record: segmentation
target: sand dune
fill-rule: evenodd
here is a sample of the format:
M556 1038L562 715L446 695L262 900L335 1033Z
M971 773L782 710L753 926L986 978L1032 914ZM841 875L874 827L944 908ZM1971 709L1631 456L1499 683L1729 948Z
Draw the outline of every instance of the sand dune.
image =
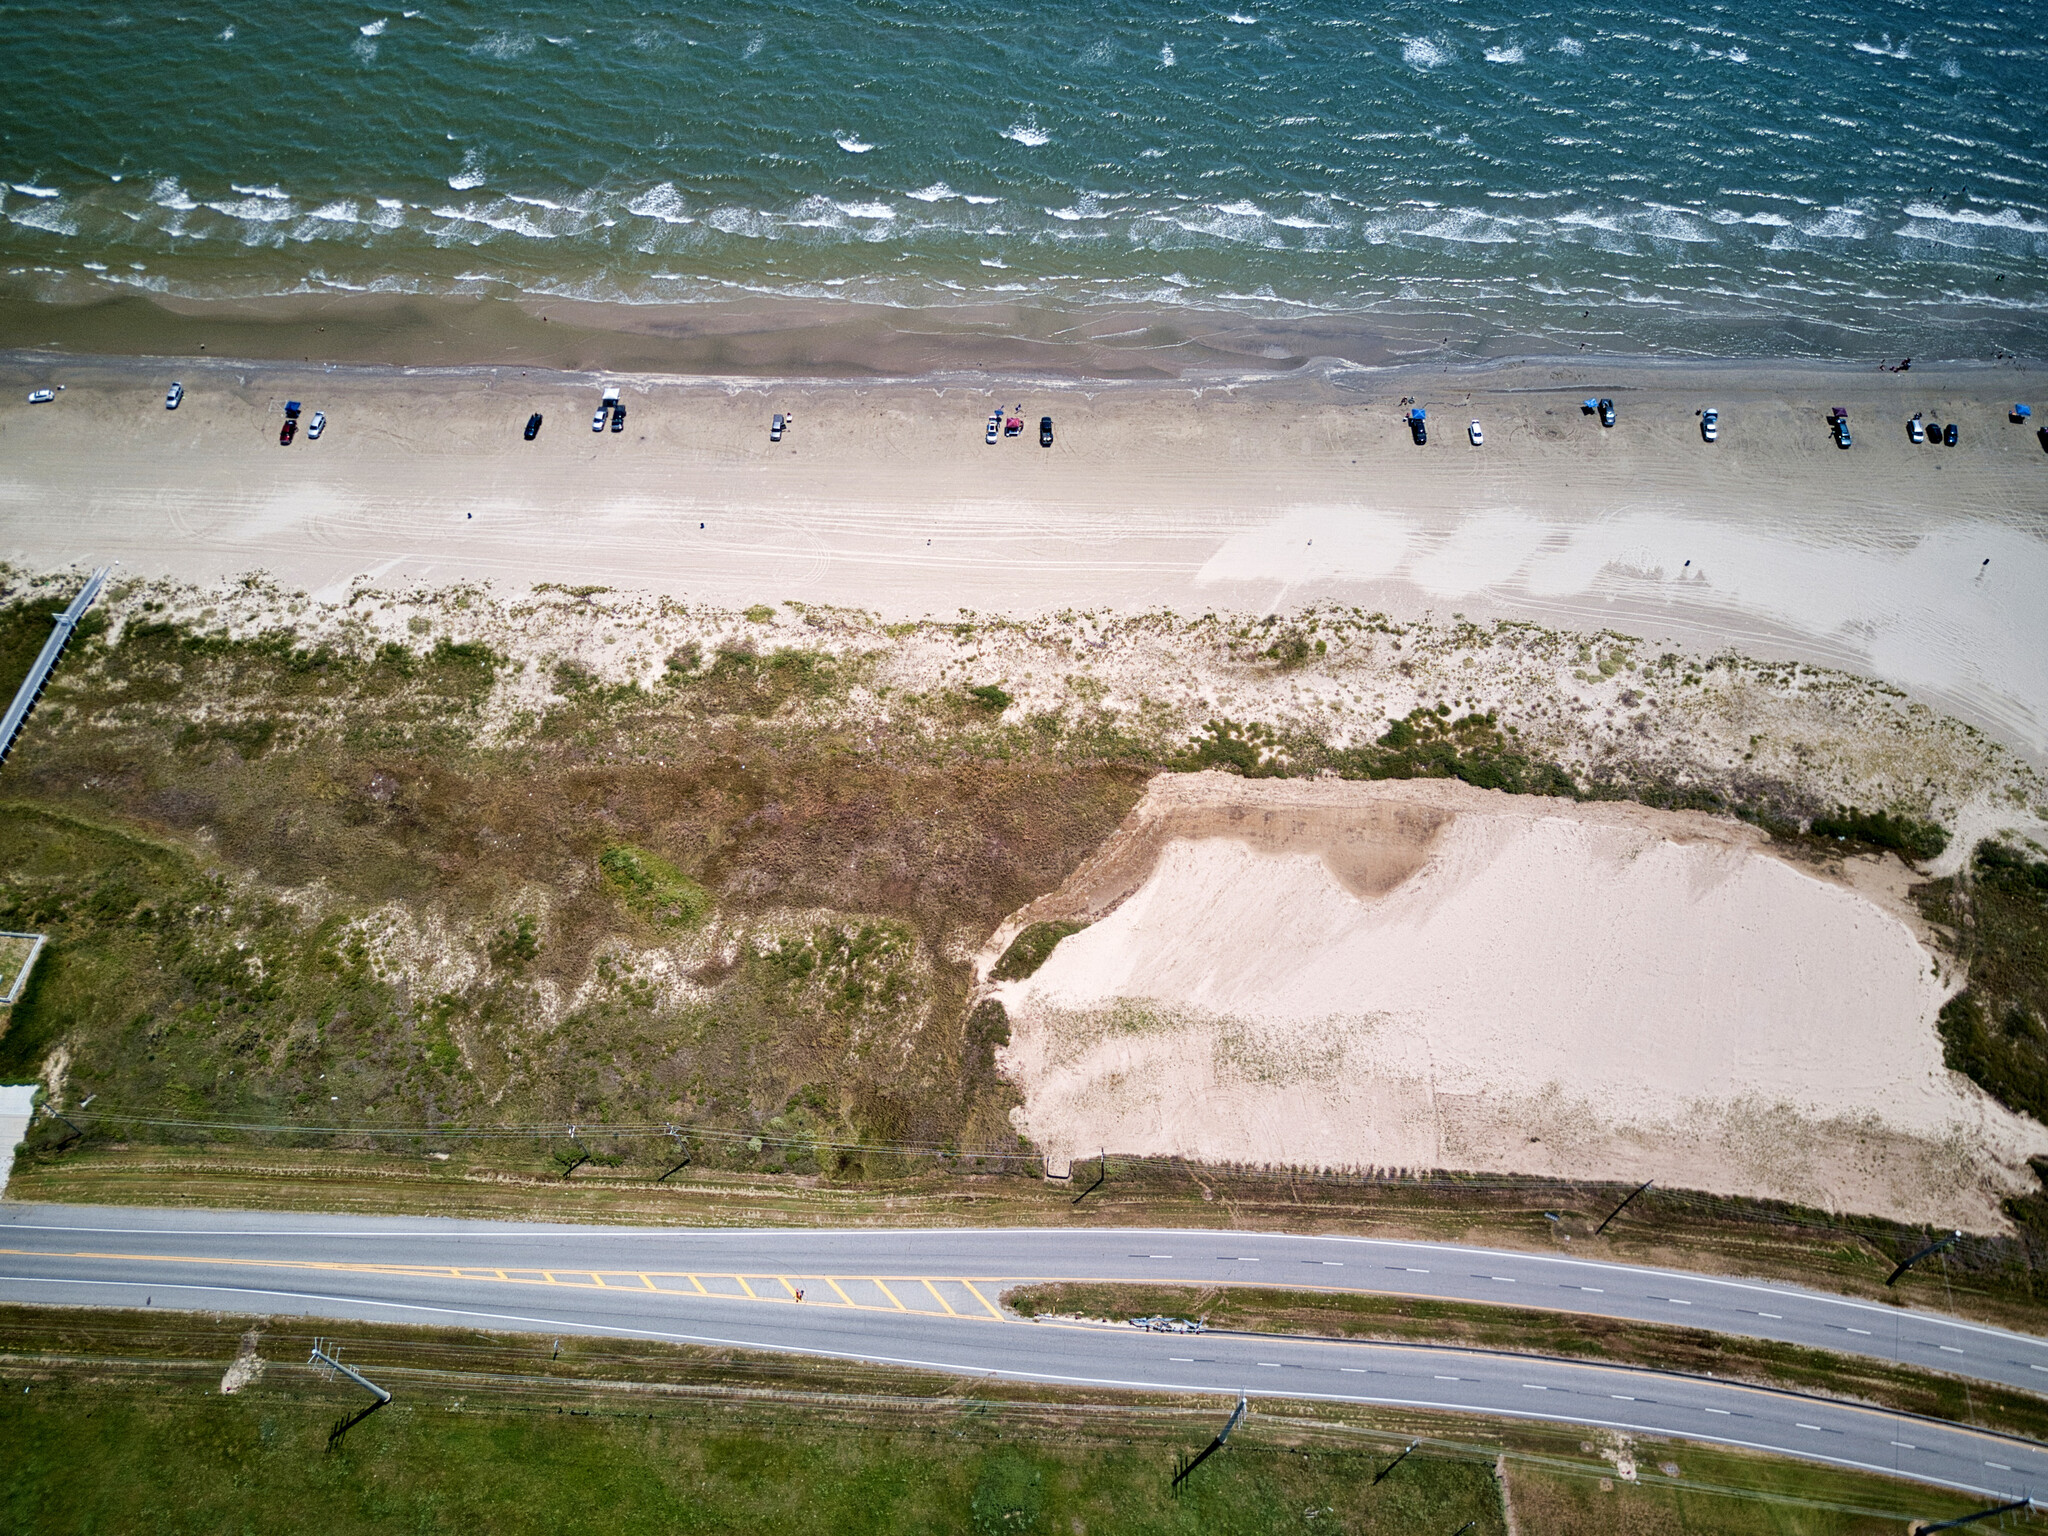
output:
M1161 779L1105 852L1019 921L1065 913L1100 920L1062 943L1034 978L996 987L1014 1022L1006 1067L1024 1090L1023 1127L1056 1157L1112 1150L1309 1165L1436 1167L1641 1180L1990 1228L2001 1224L1998 1195L2031 1184L2025 1157L2048 1152L2048 1129L2009 1113L1943 1064L1933 1020L1953 986L1879 882L1837 879L1774 855L1762 833L1704 816L1499 795L1452 783L1249 782L1208 775Z

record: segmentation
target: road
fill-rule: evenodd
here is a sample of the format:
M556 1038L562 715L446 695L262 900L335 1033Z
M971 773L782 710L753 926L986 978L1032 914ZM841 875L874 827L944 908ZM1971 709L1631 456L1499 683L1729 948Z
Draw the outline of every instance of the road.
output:
M804 1353L1052 1383L1354 1402L1552 1421L1755 1448L2003 1497L2048 1486L2048 1446L1826 1400L1676 1374L1461 1349L1222 1334L1188 1336L1004 1317L1000 1291L1021 1281L1071 1279L1257 1283L1491 1302L1693 1326L1896 1360L2035 1391L2048 1387L2048 1341L1930 1314L1779 1286L1545 1255L1351 1238L1151 1229L872 1231L650 1229L276 1214L11 1205L0 1208L0 1301L199 1309L613 1335Z

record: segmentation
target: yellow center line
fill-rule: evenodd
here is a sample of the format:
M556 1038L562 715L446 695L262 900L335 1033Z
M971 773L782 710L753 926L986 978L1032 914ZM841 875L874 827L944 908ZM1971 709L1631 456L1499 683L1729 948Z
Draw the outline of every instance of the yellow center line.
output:
M880 1277L869 1277L871 1281L895 1307L900 1312L905 1312L909 1310Z
M957 1317L960 1316L950 1305L942 1294L938 1290L932 1280L928 1278L921 1278L920 1282L939 1303L948 1316Z
M841 1287L836 1279L826 1275L825 1279L846 1306L851 1307L858 1307Z
M691 1274L686 1277L695 1285L697 1294L707 1296L710 1294L703 1284L700 1278L695 1274Z
M963 1278L959 1281L974 1298L988 1311L992 1318L999 1322L1007 1320L998 1308L993 1305L976 1287L973 1282Z
M744 1275L734 1274L731 1278L735 1279L745 1293L748 1299L762 1300L755 1292Z
M789 1293L789 1297L793 1301L798 1300L798 1292L787 1276L778 1275L773 1277L780 1281Z

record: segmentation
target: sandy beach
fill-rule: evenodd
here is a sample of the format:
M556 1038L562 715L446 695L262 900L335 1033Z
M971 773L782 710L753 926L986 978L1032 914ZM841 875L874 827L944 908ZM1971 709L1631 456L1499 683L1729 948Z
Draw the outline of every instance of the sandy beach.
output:
M15 356L0 364L0 557L28 567L119 561L126 571L208 582L254 569L308 592L459 582L603 584L729 604L793 599L907 616L974 610L1273 610L1326 599L1393 612L1506 616L1814 662L1878 676L2036 756L2048 751L2048 637L2037 598L2048 579L2048 456L2033 430L2004 419L2035 377L2011 368L1888 373L1723 365L1502 365L1461 371L1324 369L1237 381L779 381L626 376L627 431L591 434L602 375ZM276 440L287 398L329 415L326 437L282 449ZM1962 421L1955 449L1910 444L1904 419ZM994 408L1018 410L1031 430L989 447L982 428ZM1430 445L1410 444L1402 397L1430 407ZM1836 405L1851 413L1856 446L1836 450L1822 419ZM1604 431L1578 404L1590 392L1616 400L1617 427ZM1700 441L1701 406L1720 409L1720 441ZM69 385L50 407L24 403L41 382ZM161 392L173 376L187 385L183 408L166 413ZM796 418L783 443L767 440L776 409ZM536 409L548 422L530 445L519 428ZM1055 417L1055 445L1035 442L1043 414ZM1465 442L1472 418L1485 423L1485 447Z
M1309 368L1288 376L1131 382L1098 379L863 381L623 377L627 430L593 435L589 419L605 377L516 368L452 370L15 356L0 365L0 557L30 568L118 561L125 571L206 582L261 568L286 585L333 597L365 579L389 587L458 582L602 584L736 605L790 599L904 615L1073 608L1273 611L1324 599L1402 614L1504 616L1844 667L1883 679L2035 756L2048 752L2048 657L2036 597L2048 582L2048 452L2005 414L2036 378L2016 368L1962 367L1897 374L1811 367L1511 363L1459 370ZM281 450L276 437L287 398L328 413L325 437ZM1911 446L1903 424L1914 411L1963 424L1957 448ZM983 426L993 408L1016 408L1031 430L988 447ZM1823 422L1834 404L1850 410L1857 445L1838 451ZM1410 443L1401 399L1430 407L1429 446ZM1619 424L1605 431L1579 405L1591 393L1615 399ZM1721 441L1702 443L1696 410L1721 410ZM25 404L30 387L66 384L54 405ZM785 442L769 442L770 413L794 414ZM180 411L161 404L172 377L188 389ZM519 430L534 409L547 423L531 445ZM1053 447L1035 441L1042 414L1056 418ZM1485 446L1465 441L1470 419L1484 422Z

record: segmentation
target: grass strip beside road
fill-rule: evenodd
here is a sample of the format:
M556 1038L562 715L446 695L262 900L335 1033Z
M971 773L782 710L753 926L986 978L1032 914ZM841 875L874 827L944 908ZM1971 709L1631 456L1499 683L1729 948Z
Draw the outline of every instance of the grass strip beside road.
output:
M1679 1530L1701 1536L1865 1536L1967 1511L1969 1499L1897 1481L1715 1448L1463 1418L1266 1400L1177 1498L1167 1488L1175 1457L1208 1441L1228 1406L1219 1400L997 1383L852 1363L607 1339L322 1323L344 1359L397 1395L328 1452L327 1430L368 1398L305 1367L312 1324L212 1314L0 1306L0 1434L10 1469L0 1484L0 1528L46 1532L260 1530L338 1536L360 1531L859 1532L1394 1533L1510 1530L1502 1490L1524 1530L1564 1536ZM232 1395L222 1390L229 1363L245 1353L264 1363ZM1420 1449L1379 1485L1371 1480L1413 1438Z
M1199 1319L1213 1329L1467 1347L1597 1361L1719 1377L1872 1404L1880 1407L2048 1441L2048 1398L1861 1357L1709 1331L1556 1311L1356 1294L1330 1294L1248 1286L1178 1286L1087 1282L1028 1285L1005 1293L1003 1303L1024 1316L1068 1316L1123 1322L1133 1317L1161 1315Z

